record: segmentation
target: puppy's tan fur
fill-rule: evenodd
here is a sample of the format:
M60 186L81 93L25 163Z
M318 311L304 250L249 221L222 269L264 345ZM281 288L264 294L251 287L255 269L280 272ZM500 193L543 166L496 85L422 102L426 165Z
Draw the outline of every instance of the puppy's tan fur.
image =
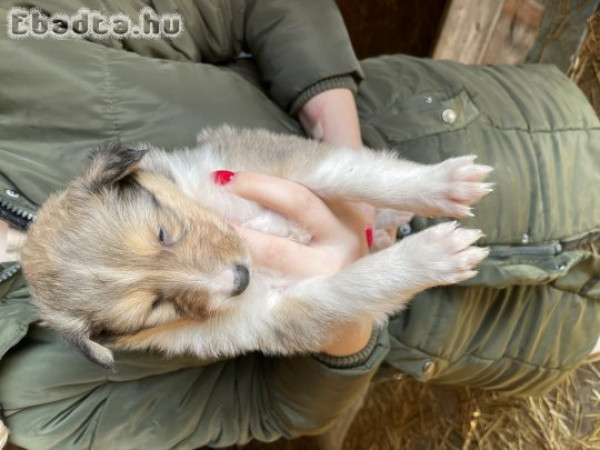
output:
M332 204L344 200L369 202L380 208L408 210L427 216L463 216L469 214L468 205L488 193L490 186L483 181L491 168L474 164L473 157L456 158L431 166L401 160L391 153L343 148L260 130L240 130L225 127L200 133L197 148L170 152L147 147L138 149L113 148L96 154L87 172L45 203L31 227L22 262L41 318L93 361L109 369L114 363L109 347L138 349L157 348L168 353L190 352L201 357L224 357L255 350L276 354L317 351L341 323L368 316L380 321L401 308L417 292L432 286L457 282L474 276L473 268L488 252L472 245L481 236L477 230L464 230L449 222L409 237L384 250L360 260L332 276L292 281L251 263L248 249L230 224L233 223L307 243L310 233L280 215L232 195L211 181L211 172L221 169L262 172L299 182ZM248 269L249 285L244 281Z

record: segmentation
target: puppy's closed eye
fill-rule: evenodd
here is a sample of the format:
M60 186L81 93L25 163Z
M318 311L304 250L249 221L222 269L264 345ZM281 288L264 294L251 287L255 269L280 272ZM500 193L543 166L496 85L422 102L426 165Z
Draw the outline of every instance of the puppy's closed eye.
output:
M157 309L166 302L166 298L161 294L157 294L151 306L151 310L153 311Z
M151 313L155 311L164 306L168 306L179 316L184 315L184 312L174 299L167 296L161 293L157 293L154 300L151 305L150 310Z
M160 243L166 246L170 245L169 235L168 234L164 228L165 227L160 226L159 228L158 235L158 239Z

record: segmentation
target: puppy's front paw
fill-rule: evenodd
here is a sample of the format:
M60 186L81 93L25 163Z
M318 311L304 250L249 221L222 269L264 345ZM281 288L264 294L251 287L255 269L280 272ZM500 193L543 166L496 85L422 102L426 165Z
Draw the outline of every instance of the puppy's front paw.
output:
M430 171L424 184L424 190L422 194L422 205L415 212L427 216L461 217L472 216L470 205L492 191L493 183L484 182L488 174L494 169L490 166L475 164L476 155L470 155L449 159L429 167Z
M398 246L398 250L403 252L410 257L410 268L413 281L419 285L419 289L426 289L434 286L451 284L463 281L475 276L478 272L473 268L488 255L490 249L472 246L482 235L481 230L458 228L457 222L446 222L441 224L431 227L405 239Z

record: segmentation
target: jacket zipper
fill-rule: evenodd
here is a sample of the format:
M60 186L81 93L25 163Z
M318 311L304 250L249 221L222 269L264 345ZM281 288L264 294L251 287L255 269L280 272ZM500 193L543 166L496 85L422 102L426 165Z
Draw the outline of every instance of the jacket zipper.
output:
M546 257L555 256L563 252L581 249L587 244L590 245L594 242L600 241L600 230L596 229L579 238L559 242L559 241L543 245L517 246L491 246L489 255L488 257L492 259L504 259L512 257Z
M494 259L503 259L511 257L540 257L555 256L563 251L563 245L559 242L543 245L521 246L496 246L490 248L489 258Z
M0 199L0 218L4 219L13 225L24 231L26 231L29 225L35 217L35 213L23 209L11 204L6 200ZM0 275L0 284L6 282L17 274L21 269L21 265L17 263L15 266L1 274Z
M20 264L17 264L9 270L0 275L0 284L5 283L3 282L7 281L14 276L19 272L21 268Z
M1 213L0 217L4 218L14 225L23 230L26 230L35 217L34 213L18 207L14 205L10 204L10 202L1 198L0 199L0 205Z

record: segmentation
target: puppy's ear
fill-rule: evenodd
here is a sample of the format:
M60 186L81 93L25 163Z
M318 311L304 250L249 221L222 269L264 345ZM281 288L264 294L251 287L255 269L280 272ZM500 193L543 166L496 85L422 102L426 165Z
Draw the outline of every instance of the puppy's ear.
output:
M88 335L76 332L74 333L66 333L62 335L70 344L79 350L91 361L108 370L114 371L114 358L112 352L107 348L98 343L91 340Z
M147 152L145 149L135 149L123 147L119 144L112 144L112 145L101 149L92 155L92 160L88 169L82 180L86 187L93 192L97 192L109 186L118 182L134 172L138 166L140 161Z

